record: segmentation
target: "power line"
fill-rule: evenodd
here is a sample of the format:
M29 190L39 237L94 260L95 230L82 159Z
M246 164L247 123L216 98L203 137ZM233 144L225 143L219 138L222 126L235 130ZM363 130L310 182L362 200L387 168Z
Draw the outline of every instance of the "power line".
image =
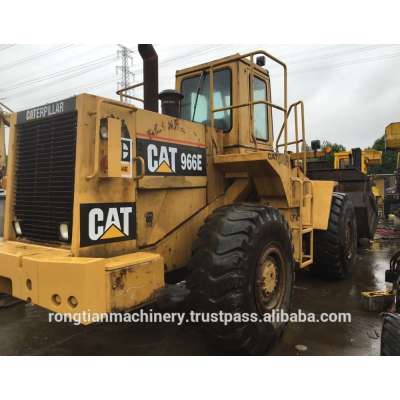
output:
M287 54L285 58L290 58L294 56L296 60L288 64L300 67L300 70L296 69L290 73L293 74L310 72L317 69L326 69L342 67L356 63L359 63L383 60L390 58L398 57L399 53L393 53L382 56L373 55L368 57L359 57L354 60L338 60L331 64L320 63L326 60L342 57L348 54L354 55L358 55L375 50L381 46L361 46L355 49L350 49L346 48L341 51L335 51L340 49L340 46L330 46L329 52L323 49L322 54L319 50L315 52L311 58L302 56L310 52L303 50L291 54ZM89 63L82 64L57 73L48 75L41 77L40 81L44 82L51 79L53 80L52 85L58 82L62 82L101 67L101 63L93 66L92 61ZM160 63L161 69L178 60L186 60L200 57L205 54L208 54L217 50L225 49L227 50L233 47L232 45L216 45L212 46L208 46L176 56L171 57ZM110 85L114 80L105 76L101 79L90 84L80 85L72 89L68 89L58 93L76 94L78 90L85 89L91 89ZM38 92L38 85L33 89L26 89L12 96L19 97L31 94L33 92ZM307 61L311 60L311 66L303 68L299 66ZM141 73L141 69L137 69L132 73ZM43 83L39 88L49 84ZM26 80L22 86L28 85ZM34 83L38 83L36 78Z
M41 97L37 98L40 103L42 98L46 102L50 102L61 98L66 96L70 96L83 93L90 89L94 89L99 87L103 87L106 85L111 86L115 84L115 80L103 79L104 80L97 81L79 86L76 86L72 89L65 89L52 94L49 97L47 94Z
M4 46L0 48L0 51L3 51L13 47L17 45L15 44L10 44L8 45L4 45Z
M305 68L297 70L291 72L291 74L300 74L313 72L321 70L334 70L351 66L374 62L380 62L395 59L400 57L400 52L393 53L384 55L372 56L361 58L357 58L353 60L349 60L326 65L321 65L310 68Z
M67 45L57 46L54 47L27 57L22 58L12 63L6 64L2 66L0 66L0 71L8 70L13 68L18 67L29 62L48 56L55 53L75 46L76 45L70 44Z
M84 73L89 72L104 65L95 65L95 68L90 67L90 64L105 59L100 57L100 59L92 60L91 62L68 68L68 69L49 74L29 80L17 82L18 83L2 89L2 91L13 91L19 88L53 79L56 77L63 77L54 82L53 80L52 84L70 79ZM224 45L219 45L217 46L207 46L199 50L189 52L182 55L171 57L160 63L160 67L163 67L179 59L189 59L200 56L211 51L214 51L222 47L227 47ZM39 90L37 89L49 84L45 82L45 84L19 92L13 94L13 97L21 97L37 91ZM115 80L113 79L109 81L102 81L104 85ZM81 67L87 67L89 64L90 70L85 70ZM134 72L142 72L142 69L138 69ZM112 61L116 57L110 56ZM107 65L110 62L106 62ZM68 77L67 74L71 74ZM10 98L10 95L6 96Z
M207 46L200 48L196 48L196 50L188 52L175 56L169 58L160 63L160 67L164 67L178 60L184 60L186 61L193 58L197 58L203 55L211 53L224 48L227 50L234 47L233 45L215 45L211 46ZM84 88L88 88L99 87L107 85L114 80L108 80L104 78L101 80L88 85L80 86L79 85L79 89ZM32 93L33 92L37 92L40 87L47 85L46 83L38 87L37 86L33 89L24 90L20 92L13 94L13 97L23 97ZM59 82L63 82L64 80L71 79L76 76L79 75L82 71L75 73L66 78L61 78L56 81L53 81L52 84ZM50 74L45 76L41 78L41 81L48 79L54 79L54 74ZM68 92L68 94L76 93L78 88L73 89L61 92L64 93ZM32 83L36 83L37 79L29 81L22 82L24 86ZM71 72L71 67L68 69L61 72L64 74L67 72ZM134 72L141 72L141 68ZM297 52L297 56L299 53L301 54L302 52ZM14 86L13 90L17 89ZM12 88L7 88L10 90ZM56 74L59 76L59 73Z
M103 57L88 62L59 71L53 73L40 76L31 80L21 81L7 87L4 87L0 89L3 92L9 92L23 87L30 86L35 84L62 77L62 80L67 80L80 75L91 71L95 69L100 68L115 61L115 55L111 55Z

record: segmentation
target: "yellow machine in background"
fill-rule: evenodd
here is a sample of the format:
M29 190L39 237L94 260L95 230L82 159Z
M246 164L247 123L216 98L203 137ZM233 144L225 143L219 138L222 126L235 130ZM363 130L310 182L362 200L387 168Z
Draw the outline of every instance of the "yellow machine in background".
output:
M382 151L375 150L371 149L366 149L361 151L361 170L364 174L368 174L368 167L374 165L380 165L382 162ZM352 159L353 159L353 151L343 151L341 152L334 152L334 168L337 169L349 168L353 163Z
M381 164L382 152L368 149L362 150L358 148L354 148L349 151L334 152L333 157L329 155L332 152L330 147L326 147L323 151L319 151L321 145L319 140L315 140L311 142L312 152L306 153L309 159L307 176L311 179L316 180L330 180L337 183L336 191L347 194L351 200L355 209L357 222L357 232L359 240L373 240L376 231L378 219L378 207L379 195L371 177L367 175L368 166Z
M365 149L361 151L360 169L363 174L368 174L368 167L376 165L382 165L382 151L375 150L371 149ZM334 169L342 169L351 167L353 164L354 151L343 151L334 153ZM380 203L383 201L384 191L381 184L378 186L374 179L371 180L373 181L372 190L373 194L378 202Z
M400 147L400 123L398 122L393 122L386 127L385 132L385 146L387 150L399 151Z
M387 150L397 151L397 160L394 180L394 184L386 188L385 192L384 201L384 214L386 218L391 214L398 214L400 209L400 151L399 153L400 145L400 122L396 122L388 125L385 130L385 145Z
M308 179L305 148L304 104L300 101L288 106L287 67L283 62L263 50L224 58L176 72L176 89L158 93L158 58L153 46L143 44L138 47L143 60L144 79L144 99L128 95L129 88L119 91L122 100L127 97L143 103L144 109L123 102L85 94L12 114L11 121L4 242L0 244L0 291L41 306L54 312L68 313L128 311L154 301L163 293L170 271L187 268L190 308L199 312L219 312L262 315L277 310L290 311L295 268L311 267L330 278L345 278L350 271L356 256L357 234L354 208L347 195L334 192L335 182ZM239 324L208 324L206 330L211 339L234 352L263 353L282 331L285 323L246 322ZM270 75L265 66L266 60L279 66L283 72L282 104L272 103ZM272 108L281 113L283 123L275 136L273 131ZM160 97L163 113L157 112ZM289 118L295 128L289 131Z
M385 193L385 184L386 178L383 174L376 175L375 174L371 176L374 185L372 188L374 195L379 203L380 204L383 202Z

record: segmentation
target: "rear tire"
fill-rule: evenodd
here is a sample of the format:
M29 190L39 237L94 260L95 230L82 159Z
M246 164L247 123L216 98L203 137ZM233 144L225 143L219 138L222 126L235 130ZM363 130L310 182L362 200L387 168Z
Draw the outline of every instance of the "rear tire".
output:
M291 302L294 279L294 269L293 248L289 226L278 210L255 204L236 204L219 208L210 215L200 230L189 267L188 287L191 291L190 306L193 311L204 313L217 313L222 312L236 316L245 314L255 316L255 320L235 322L224 325L221 321L203 324L204 330L209 339L220 348L232 353L253 354L264 354L273 342L280 336L286 323L259 322L259 318L264 314L270 314L277 309L289 313Z
M328 228L326 231L316 231L315 238L315 262L312 268L318 275L328 278L335 279L344 279L349 275L356 260L357 246L357 228L354 208L350 199L346 194L334 192L332 199Z
M381 341L381 356L400 356L400 314L388 313L384 315L382 328Z

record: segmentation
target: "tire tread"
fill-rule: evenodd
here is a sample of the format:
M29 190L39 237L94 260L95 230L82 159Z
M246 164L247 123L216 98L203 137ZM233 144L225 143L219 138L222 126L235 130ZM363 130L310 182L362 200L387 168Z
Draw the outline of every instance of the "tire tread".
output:
M280 212L276 209L262 205L249 203L239 203L219 208L206 218L205 223L199 231L189 268L188 286L191 291L190 302L194 309L205 312L223 311L229 313L236 313L247 312L245 291L248 284L248 277L251 273L249 263L249 255L254 247L264 225L278 222L284 229L292 253L289 258L294 272L293 247L291 231L288 224ZM234 324L216 328L214 324L206 324L204 328L209 337L227 349L252 354L258 353L260 344L254 343L248 329L241 324Z

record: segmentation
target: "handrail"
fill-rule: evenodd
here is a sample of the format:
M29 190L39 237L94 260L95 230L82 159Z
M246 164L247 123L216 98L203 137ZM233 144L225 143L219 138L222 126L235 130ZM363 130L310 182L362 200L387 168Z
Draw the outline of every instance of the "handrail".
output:
M247 53L243 55L238 54L238 55L230 57L226 57L226 58L208 63L206 66L200 66L196 69L194 69L190 72L206 71L212 68L214 69L229 62L237 61L246 58L257 55L262 54L279 64L286 70L287 70L286 64L277 58L263 50L255 50L255 51ZM187 72L179 72L175 75L178 77L185 74L186 76Z
M250 57L250 85L252 88L254 73L254 56L259 55L263 55L278 64L283 68L283 81L284 96L283 107L271 102L263 100L253 101L253 91L250 89L250 102L238 104L222 108L214 109L214 102L213 95L210 95L210 110L211 114L224 111L232 110L248 106L250 110L249 115L251 135L256 147L257 147L257 140L254 134L253 119L253 106L259 104L263 104L267 107L271 107L283 112L284 116L284 120L276 142L276 149L283 147L286 154L288 145L296 144L296 153L299 149L299 143L302 143L303 149L305 145L304 118L304 105L302 101L294 102L288 109L287 90L287 67L285 63L262 49L244 54L225 58L221 60L209 63L205 66L200 66L196 69L194 69L190 72L209 71L210 75L210 94L214 93L214 72L215 68L224 65L228 62L232 62L246 59ZM293 107L295 110L295 140L288 143L288 118ZM121 89L116 92L120 97L121 101L123 97L132 99L137 101L144 102L143 99L129 95L123 92L145 85L143 82ZM301 104L302 132L302 140L298 136L298 129L297 106ZM214 116L211 119L211 127L214 128ZM284 133L284 142L279 144L281 137ZM176 77L186 74L177 72Z
M257 141L253 132L253 113L252 106L256 104L264 104L268 107L269 106L278 109L284 113L284 125L283 123L285 138L285 153L287 150L287 117L288 113L287 108L287 67L285 63L263 50L255 50L257 51L250 52L243 55L238 55L221 60L209 63L206 67L201 67L191 72L202 71L210 71L210 93L213 94L214 82L214 69L229 62L243 60L250 57L250 84L252 87L254 74L254 64L253 60L255 55L263 55L283 67L284 81L284 101L283 107L270 102L261 100L261 101L254 102L253 97L253 91L250 89L250 102L218 109L214 109L213 99L213 95L210 96L210 110L212 114L221 111L243 107L250 107L249 118L251 133L251 135L257 147ZM212 116L211 121L211 127L214 128L214 119ZM176 75L180 77L180 74Z
M273 108L275 108L281 111L283 111L285 110L281 107L270 102L263 100L259 100L255 101L226 107L212 110L214 113L219 112L226 111L231 109L235 109L243 107L248 107L254 105L260 104L264 104Z
M120 96L120 100L121 102L123 97L131 99L144 103L144 100L140 98L123 93L124 92L134 89L141 86L144 86L144 82L143 82L129 86L125 88L120 89L115 93Z
M280 139L282 135L284 127L284 124L282 124L282 126L278 136L276 140L276 148L284 146L282 145L284 144L279 144ZM304 104L303 103L302 101L298 101L298 102L291 104L288 110L288 117L289 117L291 112L293 108L300 104ZM303 105L303 109L304 111L304 107Z
M8 112L13 113L14 111L3 103L1 102L0 101L0 106L6 109Z
M284 125L282 125L281 129L275 143L276 151L281 147L285 146L285 151L288 146L295 144L296 146L296 153L299 153L299 146L300 142L302 146L303 160L303 170L306 174L307 164L307 157L305 149L306 143L305 133L304 110L304 104L302 101L298 101L292 104L291 104L288 110L286 123L286 125L291 112L294 108L295 128L295 140L290 142L285 141L284 143L279 143L284 129ZM300 106L301 122L301 137L299 140L298 119L298 106Z
M255 104L263 104L267 107L278 109L284 113L284 120L276 142L276 150L283 146L286 154L288 150L288 146L296 144L296 153L298 153L300 142L304 151L306 142L305 137L304 110L304 103L301 101L294 103L288 109L287 90L287 67L285 63L263 50L257 50L246 54L223 58L222 60L212 62L191 70L191 73L202 71L209 71L210 75L210 93L214 93L214 78L213 76L215 68L231 62L242 60L250 57L250 73L251 77L250 84L252 90L253 77L254 75L254 56L259 54L263 55L282 66L284 75L284 96L283 107L275 104L271 102L262 100L258 101L253 101L253 91L250 89L250 102L238 104L222 108L214 109L213 95L210 96L210 110L212 114L219 112L237 109L244 107L250 107L250 112L249 114L251 135L257 147L257 142L253 132L253 117L252 109ZM288 119L293 107L295 114L295 140L288 142ZM298 113L297 105L301 107L301 122L302 136L299 140ZM176 73L177 77L187 74L187 71ZM306 170L306 158L304 155L303 166L305 172ZM284 135L284 143L279 143L283 133ZM214 127L214 119L212 116L211 121L211 126Z
M1 102L0 103L0 117L4 124L8 127L10 126L10 114L8 113L13 113L13 110ZM4 108L7 112L7 113L1 110L1 108Z
M251 111L253 106L259 104L263 104L269 107L275 108L279 110L284 112L285 110L281 107L270 102L263 100L256 100L258 101L253 101L236 105L226 107L212 110L213 113L219 112L236 109L244 107L250 107ZM251 136L254 143L257 148L257 139L254 134L253 129L253 125L251 122L253 119L252 115L250 115L251 132ZM290 144L289 142L288 145Z
M145 175L145 162L144 158L140 156L135 156L137 157L133 157L133 161L136 162L138 160L140 163L141 167L141 171L140 175L138 175L132 179L137 180L141 180Z
M5 126L10 127L10 121L6 115L6 114L0 112L0 120Z

